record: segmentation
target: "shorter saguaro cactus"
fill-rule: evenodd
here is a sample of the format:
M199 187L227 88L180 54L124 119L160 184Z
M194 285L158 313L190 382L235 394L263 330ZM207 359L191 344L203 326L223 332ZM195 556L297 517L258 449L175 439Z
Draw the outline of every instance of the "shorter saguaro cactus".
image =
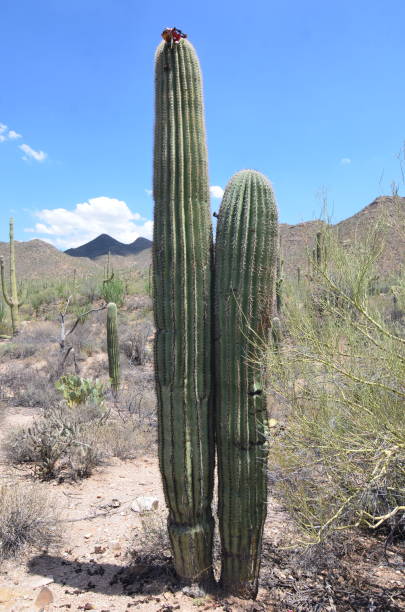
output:
M5 301L10 308L11 314L12 332L15 337L19 332L19 309L20 305L18 298L16 275L16 273L14 239L14 222L13 218L10 218L9 226L10 256L10 293L7 291L5 273L4 258L0 256L0 266L2 290Z
M216 429L218 450L218 512L222 549L221 584L225 590L245 598L255 597L257 592L263 527L267 508L266 468L267 450L267 421L266 400L260 373L253 360L255 345L267 342L271 324L278 249L278 232L277 209L271 184L265 176L253 170L244 170L233 176L226 188L219 213L215 251L215 372Z
M116 394L118 390L120 382L120 372L119 349L118 335L117 314L117 307L115 303L112 302L107 305L107 346L109 370L109 375L110 377L112 390Z

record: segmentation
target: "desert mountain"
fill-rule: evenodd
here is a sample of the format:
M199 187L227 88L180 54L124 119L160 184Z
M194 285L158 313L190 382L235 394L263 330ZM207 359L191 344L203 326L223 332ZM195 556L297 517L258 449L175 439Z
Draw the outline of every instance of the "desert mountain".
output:
M382 196L377 198L370 204L354 215L334 225L342 243L350 244L357 239L366 238L377 224L380 224L380 229L385 245L378 262L379 272L386 275L396 270L405 263L405 197L398 197ZM296 225L281 224L280 228L282 251L282 256L284 260L284 269L287 276L296 275L298 266L304 275L308 269L308 257L314 247L317 233L325 224L322 220L304 222Z
M34 239L26 242L15 241L16 265L18 280L61 278L59 279L63 280L68 276L73 274L75 268L79 275L84 275L88 273L97 266L102 273L102 266L95 264L87 259L79 259L75 260L48 243L38 239ZM5 242L0 242L0 255L4 257L6 266L7 274L9 267L9 244Z
M113 238L107 234L102 234L89 242L76 248L71 248L65 251L66 254L75 257L86 257L92 259L105 255L109 252L113 255L125 256L130 255L136 255L142 251L148 249L152 246L152 242L146 238L140 237L130 244L124 244Z
M37 239L26 242L15 242L18 279L62 277L73 273L75 269L79 275L102 274L107 252L111 252L111 262L115 270L133 269L144 270L150 266L152 242L144 238L139 238L129 245L122 244L105 233L92 241L75 249L70 249L64 253L47 243ZM357 213L335 225L342 243L349 243L370 233L371 229L378 223L382 224L381 232L385 235L385 246L378 263L380 274L387 275L405 265L405 197L381 196ZM303 275L308 271L308 256L315 244L316 234L323 227L324 222L316 220L293 225L281 224L280 229L285 276L296 275L299 266ZM0 242L0 255L4 255L8 267L8 243Z

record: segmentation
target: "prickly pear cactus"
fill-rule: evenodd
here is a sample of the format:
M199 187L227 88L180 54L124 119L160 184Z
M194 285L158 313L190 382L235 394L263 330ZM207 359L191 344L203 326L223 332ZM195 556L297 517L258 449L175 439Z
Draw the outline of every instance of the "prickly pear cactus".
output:
M266 473L267 446L266 441L267 420L266 403L260 373L253 359L256 345L268 339L271 323L274 298L278 239L277 209L271 185L265 176L253 170L244 170L233 176L226 188L219 213L215 251L215 369L216 373L215 392L216 435L218 450L219 508L219 524L222 547L222 564L221 583L224 589L242 597L256 597L258 580L262 534L267 504Z
M202 84L199 62L193 47L186 39L161 42L157 50L155 61L155 112L154 173L153 301L156 328L155 360L159 423L159 457L166 501L169 511L168 526L176 570L182 579L203 581L212 579L212 551L213 523L211 508L213 485L214 449L211 396L211 281L212 239L209 200L208 164L203 111Z

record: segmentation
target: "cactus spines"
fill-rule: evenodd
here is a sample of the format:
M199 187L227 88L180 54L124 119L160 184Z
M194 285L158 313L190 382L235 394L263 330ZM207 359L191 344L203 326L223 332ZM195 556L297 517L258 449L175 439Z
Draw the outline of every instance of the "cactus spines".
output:
M265 176L253 170L243 170L234 175L226 187L219 214L215 250L215 369L216 373L215 392L216 437L218 448L218 477L219 481L218 510L222 550L222 564L221 583L224 589L245 598L256 597L257 591L262 535L267 503L266 470L267 444L266 438L267 420L266 403L260 373L252 360L255 344L267 341L271 323L278 250L278 232L277 209L271 185Z
M209 201L208 163L203 112L202 83L199 62L193 47L187 40L181 39L177 44L162 42L157 48L155 60L155 108L154 177L153 298L156 329L155 346L155 361L159 424L159 459L166 501L169 510L168 527L176 571L182 579L205 582L212 579L212 556L213 520L211 506L213 488L214 446L211 400L211 284L212 238Z
M19 308L20 304L18 298L16 275L16 273L14 239L14 222L13 218L10 218L9 225L9 237L10 259L9 267L10 271L10 293L8 293L6 285L5 270L4 261L3 257L0 257L0 267L2 291L5 301L10 308L11 314L12 332L15 337L19 332Z
M115 303L112 302L107 305L107 348L110 380L112 389L114 394L117 394L120 382L120 372L119 349L118 335L117 314L117 307Z

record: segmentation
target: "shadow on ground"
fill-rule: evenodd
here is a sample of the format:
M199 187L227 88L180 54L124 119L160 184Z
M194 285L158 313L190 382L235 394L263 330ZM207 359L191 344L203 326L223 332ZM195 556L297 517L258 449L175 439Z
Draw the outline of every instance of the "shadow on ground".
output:
M43 554L32 558L27 566L31 573L54 577L54 582L81 591L90 591L110 595L125 595L129 596L139 594L157 595L167 591L174 592L182 587L177 579L170 559L160 558L149 558L136 557L129 566L122 566L109 563L100 563L92 560L84 562L78 561L70 561L60 557Z

